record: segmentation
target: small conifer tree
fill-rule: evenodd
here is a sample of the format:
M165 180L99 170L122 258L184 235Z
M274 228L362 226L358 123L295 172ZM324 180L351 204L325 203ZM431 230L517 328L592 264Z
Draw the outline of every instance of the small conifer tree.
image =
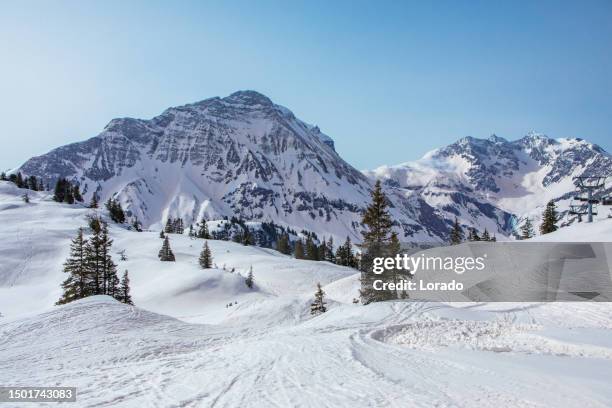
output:
M487 229L485 227L485 229L482 236L481 240L484 241L491 241L491 238L489 233Z
M531 222L530 218L527 218L521 228L521 239L529 239L533 237L535 235L532 222Z
M89 206L89 208L95 209L99 207L98 197L96 192L94 192L91 199Z
M167 236L164 239L163 245L158 254L158 256L161 261L168 262L173 262L175 261L175 257L170 247L169 240Z
M245 282L246 286L250 289L252 289L254 285L254 277L252 265L249 270L246 279L245 277Z
M558 217L555 204L552 200L548 202L546 207L543 213L543 219L542 223L540 227L540 234L547 234L556 231L558 228L557 223Z
M120 284L118 300L124 303L129 305L133 305L133 303L130 292L130 280L128 274L128 270L125 270L122 278Z
M208 269L212 267L212 254L207 241L205 241L201 252L199 258L199 262L200 266L204 269Z
M460 244L463 238L463 233L457 217L455 217L453 227L451 231L450 240L451 245L456 245Z
M310 311L311 315L318 315L327 312L326 304L324 298L325 292L323 291L320 283L317 283L317 291L315 292L314 299L313 303L311 303Z

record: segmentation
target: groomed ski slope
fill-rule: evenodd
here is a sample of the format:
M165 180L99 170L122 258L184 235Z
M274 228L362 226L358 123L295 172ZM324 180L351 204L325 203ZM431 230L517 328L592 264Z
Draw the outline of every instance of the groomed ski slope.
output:
M162 244L156 233L134 233L113 226L114 250L126 249L127 261L116 260L120 269L129 269L136 308L100 295L62 306L51 306L60 294L61 266L71 238L89 210L55 204L36 192L28 206L10 186L0 185L0 313L0 385L57 385L78 387L77 407L433 407L612 407L612 305L603 303L505 304L391 302L362 306L351 303L358 287L355 271L329 264L295 260L272 251L225 242L209 241L217 266L237 271L201 270L196 265L202 241L170 235L177 262L173 264L157 262L157 251ZM329 297L329 312L313 318L307 313L316 281L321 281ZM244 287L243 276L252 264L258 286L252 291ZM226 303L238 301L237 305L225 308Z

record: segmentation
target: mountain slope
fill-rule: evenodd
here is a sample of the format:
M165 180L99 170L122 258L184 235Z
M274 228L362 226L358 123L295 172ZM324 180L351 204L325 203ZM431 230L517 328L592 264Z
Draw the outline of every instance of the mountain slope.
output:
M247 220L272 221L300 230L304 228L325 235L333 235L342 239L348 235L359 241L361 211L368 202L372 182L340 158L334 149L333 141L318 129L299 120L287 109L273 103L265 96L253 91L241 91L224 98L216 97L192 104L168 109L160 115L150 120L125 118L112 120L100 135L85 141L61 147L41 156L28 160L20 169L24 174L40 176L49 184L63 176L80 185L87 201L95 192L102 201L114 195L127 210L128 215L138 217L145 227L160 228L168 217L183 217L187 224L197 222L204 216L209 219L218 219L224 216L236 216ZM418 236L425 240L441 240L447 232L444 220L436 219L423 223L422 216L431 212L426 204L418 201L410 202L399 195L392 200L396 203L393 211L400 231L406 236Z
M448 146L432 151L419 160L395 166L384 166L366 173L372 179L379 178L384 179L388 185L402 191L408 197L420 197L447 218L457 217L465 225L471 225L482 231L486 228L490 231L502 231L506 234L511 234L526 216L537 221L546 203L550 200L556 201L561 212L564 216L575 190L572 177L582 175L595 175L612 176L612 156L599 147L580 139L553 139L541 134L531 133L521 139L511 142L494 135L488 139L466 137ZM576 221L571 217L565 217L564 223ZM607 210L602 210L600 215L607 216Z

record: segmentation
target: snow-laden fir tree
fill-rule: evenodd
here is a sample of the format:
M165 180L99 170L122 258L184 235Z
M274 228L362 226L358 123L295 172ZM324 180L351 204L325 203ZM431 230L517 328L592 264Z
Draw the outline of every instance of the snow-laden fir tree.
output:
M159 259L162 261L166 261L173 262L175 261L175 257L170 247L169 240L167 236L164 239L163 245L158 254Z
M362 224L367 228L362 231L363 239L362 247L363 251L361 265L361 284L360 297L363 304L368 304L372 302L396 298L396 292L375 290L373 285L374 279L381 279L384 281L388 281L390 277L388 273L384 273L381 275L374 275L372 271L373 262L374 258L380 257L395 256L389 252L389 245L391 241L392 227L393 224L388 209L389 203L382 189L380 180L378 180L375 185L374 189L371 193L372 202L367 208L363 215Z
M533 237L534 237L535 233L533 227L533 225L530 219L531 218L527 218L521 228L521 239L529 239Z
M556 209L554 201L550 200L547 204L542 217L543 218L542 223L540 227L540 234L547 234L556 231L558 228L557 224L558 219L558 215Z
M318 315L327 311L326 306L324 299L325 292L323 291L320 283L317 283L317 291L315 292L314 299L313 303L311 303L310 311L311 315Z
M117 299L122 302L129 305L133 305L133 303L130 292L130 280L128 274L128 270L125 270L120 283L119 293Z
M69 258L65 261L63 271L69 275L61 285L63 290L62 297L58 300L56 304L64 304L86 297L89 293L88 282L91 278L88 267L88 260L86 254L87 241L84 237L83 229L79 228L77 235L71 242Z
M458 220L456 216L455 218L451 232L450 237L450 241L451 245L457 245L461 243L463 238L463 232L460 225Z
M22 196L22 200L23 200L25 204L30 203L30 199L28 193L24 193Z
M252 265L249 269L247 276L245 279L245 283L248 288L251 289L253 288L254 284L254 277Z
M201 267L201 268L206 269L212 268L212 254L207 241L205 241L199 257L199 263Z

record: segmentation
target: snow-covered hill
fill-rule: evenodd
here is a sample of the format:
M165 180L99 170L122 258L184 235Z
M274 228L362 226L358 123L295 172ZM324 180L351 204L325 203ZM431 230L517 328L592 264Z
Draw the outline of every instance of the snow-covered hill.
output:
M217 268L202 271L196 264L202 240L170 234L176 262L161 262L156 258L161 242L156 232L133 232L111 223L114 257L120 270L129 268L135 308L100 295L61 306L52 306L60 294L61 266L77 228L84 225L91 209L52 202L48 193L30 192L30 204L20 200L24 190L0 181L0 337L0 384L17 386L40 385L77 386L77 407L107 406L128 407L272 407L373 407L384 406L537 407L606 407L612 404L609 379L612 375L612 312L608 303L506 304L388 302L364 306L351 303L359 288L356 271L323 262L295 260L274 251L227 242L209 240ZM308 313L316 282L323 283L329 311L315 318ZM244 285L244 274L252 265L257 286L251 291ZM128 259L121 262L118 252L123 250Z
M612 176L612 156L598 146L581 139L553 139L539 133L531 133L519 140L509 141L494 135L487 139L466 137L448 146L432 151L416 162L410 162L395 166L384 166L366 173L372 179L379 178L385 180L387 185L402 191L408 197L419 197L429 204L442 218L453 219L456 215L463 225L472 226L481 231L485 229L506 235L511 234L528 216L537 226L543 208L550 199L556 201L566 224L574 222L574 217L565 217L575 190L573 177L584 175ZM604 208L599 214L602 219L609 214L609 208Z
M190 321L216 321L241 308L243 303L264 302L268 299L298 294L314 293L316 282L325 284L353 274L356 270L322 262L298 260L272 250L223 241L209 240L215 268L203 271L197 263L204 240L192 239L185 235L170 234L170 242L177 259L175 263L158 261L157 255L162 243L158 232L138 232L130 231L111 222L110 231L113 241L113 258L118 265L119 272L128 269L133 287L133 296L136 303L153 311L186 318ZM61 204L52 201L49 194L29 191L30 203L24 203L20 196L24 191L7 182L0 182L0 298L0 311L5 317L46 309L58 300L61 292L60 283L66 278L62 272L62 264L68 254L69 245L78 228L87 226L87 217L93 210L73 205ZM244 278L251 266L255 275L255 291L245 287ZM226 310L225 305L238 301L238 306ZM124 253L128 260L120 261L120 252Z
M105 297L94 297L19 319L0 319L0 383L13 385L50 384L77 387L77 406L156 407L378 407L382 406L533 407L609 407L612 403L609 379L612 374L612 322L608 304L574 304L496 305L412 303L386 303L367 306L340 305L320 316L283 323L283 318L296 312L285 303L278 302L275 309L253 309L251 318L244 318L239 326L225 324L211 325L192 324L134 307L126 306ZM268 324L278 318L281 324ZM268 315L264 323L259 316Z

